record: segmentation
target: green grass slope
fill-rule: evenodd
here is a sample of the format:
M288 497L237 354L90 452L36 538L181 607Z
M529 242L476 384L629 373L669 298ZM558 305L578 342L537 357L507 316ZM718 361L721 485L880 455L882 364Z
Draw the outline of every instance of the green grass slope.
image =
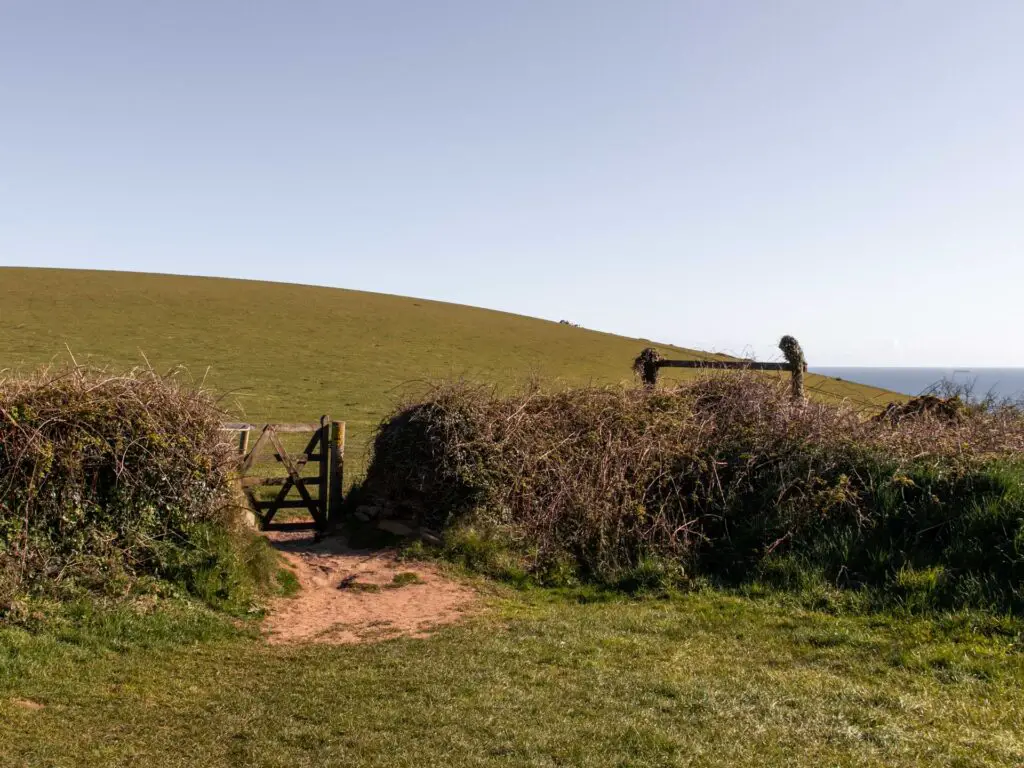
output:
M1013 766L1024 762L1024 659L1005 635L986 636L967 622L947 626L886 616L842 617L705 592L672 600L583 604L530 592L491 600L487 612L432 637L353 646L270 646L228 633L198 612L149 614L136 610L94 616L56 637L0 627L0 766L280 767L463 766L815 766Z
M630 362L648 342L496 311L411 298L338 289L252 281L130 273L0 267L0 368L27 368L74 355L78 361L127 366L143 364L146 358L157 369L183 364L217 390L233 392L240 416L253 421L310 421L325 413L349 422L350 455L357 460L376 422L403 396L429 380L452 375L491 381L520 381L534 375L571 384L616 382L631 379ZM820 395L883 404L892 397L890 392L811 375L810 386ZM655 345L668 357L721 357L665 345ZM694 374L688 371L666 371L666 377Z

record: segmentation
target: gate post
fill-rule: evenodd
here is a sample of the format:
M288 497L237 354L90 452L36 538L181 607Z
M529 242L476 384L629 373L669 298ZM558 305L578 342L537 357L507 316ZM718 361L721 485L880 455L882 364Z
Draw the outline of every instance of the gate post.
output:
M659 364L663 359L660 353L655 348L646 348L641 353L634 361L633 368L634 372L640 376L645 386L649 388L654 388L657 382L659 368Z
M791 373L792 399L794 403L802 405L805 401L804 374L807 367L805 358L801 346L794 337L787 335L782 337L779 346L789 365Z
M326 529L328 525L329 503L330 488L329 490L330 474L328 459L331 427L331 423L329 415L323 415L320 420L319 439L319 488L317 502L320 518L317 525L321 529Z
M250 425L244 425L245 428L239 430L238 451L243 460L248 452L248 450L250 431Z
M336 522L335 517L340 516L343 501L344 467L344 459L346 428L346 423L342 421L334 421L329 424L330 440L329 460L330 480L328 518L332 523Z

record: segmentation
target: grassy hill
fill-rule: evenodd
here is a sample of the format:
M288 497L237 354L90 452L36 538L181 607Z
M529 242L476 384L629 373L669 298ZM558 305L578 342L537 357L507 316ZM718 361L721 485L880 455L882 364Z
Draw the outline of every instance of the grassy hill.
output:
M1017 619L967 614L919 618L887 613L863 614L829 590L797 596L756 589L747 595L707 589L635 600L581 589L521 591L479 580L481 609L430 637L359 645L267 645L257 637L257 620L230 620L190 602L141 595L127 602L46 606L47 615L20 605L0 606L0 765L292 766L727 765L1015 765L1024 762L1024 665ZM218 389L234 390L249 419L306 420L325 412L352 423L357 448L395 399L431 377L462 374L490 380L519 379L531 373L572 383L628 380L630 360L646 342L468 307L341 290L240 281L56 270L0 269L0 367L29 367L68 356L126 367L147 358L157 367L184 363ZM882 402L890 393L811 376L815 396ZM665 354L697 354L662 346Z
M320 287L239 280L111 272L0 267L0 368L26 368L74 355L77 360L125 367L149 362L158 369L183 364L217 390L233 393L229 405L238 416L252 421L309 421L326 412L349 423L350 456L357 461L375 423L400 399L431 379L459 375L489 381L516 382L533 375L570 384L618 382L631 379L630 362L648 342L497 311L404 297ZM819 396L882 404L894 396L874 388L812 375L809 384ZM668 357L723 357L665 345L655 345ZM667 370L664 377L695 375L692 371Z

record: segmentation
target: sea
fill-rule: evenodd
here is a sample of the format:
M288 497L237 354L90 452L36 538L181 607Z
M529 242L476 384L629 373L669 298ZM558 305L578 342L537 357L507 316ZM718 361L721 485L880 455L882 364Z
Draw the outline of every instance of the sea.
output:
M904 367L811 367L812 372L910 395L919 395L933 390L944 382L950 382L958 386L965 386L969 388L972 398L980 399L992 394L997 400L1024 400L1024 368L926 368Z

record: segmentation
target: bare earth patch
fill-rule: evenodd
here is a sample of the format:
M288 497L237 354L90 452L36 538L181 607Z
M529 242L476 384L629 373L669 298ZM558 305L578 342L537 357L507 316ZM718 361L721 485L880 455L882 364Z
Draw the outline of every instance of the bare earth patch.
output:
M11 700L11 702L15 707L27 710L34 711L40 710L45 708L45 705L31 700L16 698Z
M264 623L267 641L275 644L301 642L344 644L376 641L403 636L425 637L436 627L458 621L477 602L473 589L446 578L430 565L398 562L393 550L371 551L349 549L342 537L330 537L316 543L310 532L271 531L266 534L271 543L281 552L297 576L301 589L295 596L275 600Z

